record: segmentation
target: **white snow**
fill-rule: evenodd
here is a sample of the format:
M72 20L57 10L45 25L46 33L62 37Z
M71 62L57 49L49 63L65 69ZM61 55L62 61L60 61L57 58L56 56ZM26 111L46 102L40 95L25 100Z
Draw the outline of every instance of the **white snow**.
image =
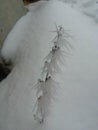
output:
M14 27L8 36L4 44L2 51L2 55L7 59L11 59L15 64L15 66L11 73L0 85L0 130L61 130L98 130L98 86L97 88L98 80L98 59L97 61L98 53L98 27L96 23L92 20L68 5L61 2L53 1L38 4L37 8L31 9L32 7L30 5L30 12L25 16L20 19ZM70 41L73 47L73 52L72 56L68 57L65 62L65 67L61 65L61 68L65 69L61 75L61 73L55 78L60 82L60 86L56 95L57 98L51 107L51 111L50 115L46 119L46 120L42 125L38 124L34 121L32 112L35 101L35 92L32 88L40 76L41 70L43 63L44 58L48 53L50 49L51 42L55 35L52 31L56 30L55 29L55 24L63 26L73 36L74 40Z
M74 0L60 0L71 4L71 8L72 7L78 8L78 10L82 11L84 14L94 19L95 22L98 23L98 0L75 0L75 3Z
M82 4L82 9L84 13L85 14L94 18L95 21L97 22L98 19L97 18L98 13L97 15L98 11L98 5L97 0L90 0Z
M95 22L98 23L98 1L96 0L87 0L81 1L79 0L77 3L77 7L78 5L80 9L81 7L81 11L86 15L94 19Z

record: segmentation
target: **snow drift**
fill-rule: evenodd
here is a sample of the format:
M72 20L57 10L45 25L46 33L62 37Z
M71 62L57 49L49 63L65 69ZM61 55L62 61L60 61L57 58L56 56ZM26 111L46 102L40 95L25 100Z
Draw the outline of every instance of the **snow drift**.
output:
M71 8L67 5L61 2L55 1L51 1L49 2L44 2L33 8L32 4L29 8L29 11L26 16L23 17L19 20L10 33L7 38L2 49L2 55L5 59L9 59L13 61L15 67L7 78L0 85L0 130L58 130L62 129L67 130L93 130L91 129L98 130L98 99L98 86L98 59L97 61L98 53L98 37L97 35L98 31L98 27L93 23L86 17L80 13ZM67 58L65 67L60 66L66 70L65 72L63 69L63 74L64 75L60 74L55 78L62 83L59 88L59 91L56 96L58 97L57 99L51 107L51 112L43 125L39 125L34 121L33 116L32 110L35 102L35 92L32 88L36 82L40 74L40 68L42 67L43 61L44 56L46 56L50 46L49 44L54 37L54 33L51 32L55 30L55 22L57 25L61 25L67 30L71 30L69 31L75 38L75 42L69 41L74 45L73 54L72 58Z

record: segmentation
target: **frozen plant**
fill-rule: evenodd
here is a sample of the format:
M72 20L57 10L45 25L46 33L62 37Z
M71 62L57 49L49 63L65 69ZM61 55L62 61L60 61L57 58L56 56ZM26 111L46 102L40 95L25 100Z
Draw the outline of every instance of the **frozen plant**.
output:
M34 118L40 122L41 124L43 121L43 116L42 107L43 103L44 89L44 81L40 79L38 79L38 81L36 85L35 86L37 91L36 92L36 97L37 99L33 110L34 114Z
M46 59L44 65L42 69L41 79L38 80L36 86L35 84L36 90L36 102L34 106L34 117L38 122L42 123L44 120L44 119L49 112L50 104L51 106L52 99L54 99L55 95L54 97L56 90L56 86L57 88L58 84L54 79L54 75L56 75L56 71L57 73L59 69L60 70L59 64L65 59L62 57L66 57L67 56L63 54L66 54L64 50L64 45L67 49L72 46L68 45L69 41L68 43L67 37L68 38L71 36L67 33L65 33L65 31L62 26L56 26L56 31L53 32L56 32L56 35L54 39L53 40L53 45L52 49L46 57ZM66 45L63 44L65 43Z

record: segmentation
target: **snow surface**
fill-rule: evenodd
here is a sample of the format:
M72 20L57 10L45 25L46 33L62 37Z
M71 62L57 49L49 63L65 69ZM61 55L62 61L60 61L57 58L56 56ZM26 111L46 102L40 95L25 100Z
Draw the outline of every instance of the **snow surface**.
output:
M77 6L82 9L81 10L85 15L89 16L94 19L95 22L98 23L98 0L86 0L82 1L84 0L80 1L80 0L77 2Z
M98 1L96 0L90 0L82 4L82 9L84 13L85 14L94 18L95 21L98 22Z
M27 7L31 9L27 14L27 15L21 18L14 27L8 36L4 44L2 51L2 56L13 61L15 66L11 73L0 85L0 130L61 130L98 130L98 84L98 59L97 61L98 53L98 26L90 19L81 13L75 10L68 5L61 2L55 1L48 2L42 3L32 10L33 6ZM41 68L43 64L44 58L48 53L50 49L50 44L55 35L52 31L56 30L55 29L55 24L63 26L66 30L70 30L70 34L75 38L71 42L73 48L73 52L72 56L66 58L65 67L61 66L64 70L63 69L63 74L59 74L56 78L60 82L60 86L56 95L57 99L56 99L51 107L51 112L44 123L40 125L33 119L33 115L32 110L34 105L35 93L33 87L37 80L40 76Z
M72 7L75 7L82 11L84 14L94 19L95 22L98 23L98 0L74 0L76 1L72 0L62 0L65 2L70 3Z

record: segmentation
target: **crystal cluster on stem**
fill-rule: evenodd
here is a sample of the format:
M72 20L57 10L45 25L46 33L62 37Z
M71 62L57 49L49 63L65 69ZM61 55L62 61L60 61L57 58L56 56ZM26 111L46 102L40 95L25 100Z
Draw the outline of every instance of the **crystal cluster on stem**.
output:
M68 53L67 51L65 52L66 49L64 49L65 46L65 48L69 49L71 46L67 39L68 38L71 36L69 34L65 32L64 28L61 26L56 26L56 31L54 31L56 34L55 38L53 40L53 45L52 49L46 57L45 60L44 65L42 70L41 79L38 79L36 86L36 102L34 106L34 117L37 121L41 123L43 122L45 117L47 114L49 109L49 105L50 105L53 98L55 94L56 86L57 88L58 84L54 79L54 76L58 70L60 70L59 64L62 62L63 62L64 58Z

